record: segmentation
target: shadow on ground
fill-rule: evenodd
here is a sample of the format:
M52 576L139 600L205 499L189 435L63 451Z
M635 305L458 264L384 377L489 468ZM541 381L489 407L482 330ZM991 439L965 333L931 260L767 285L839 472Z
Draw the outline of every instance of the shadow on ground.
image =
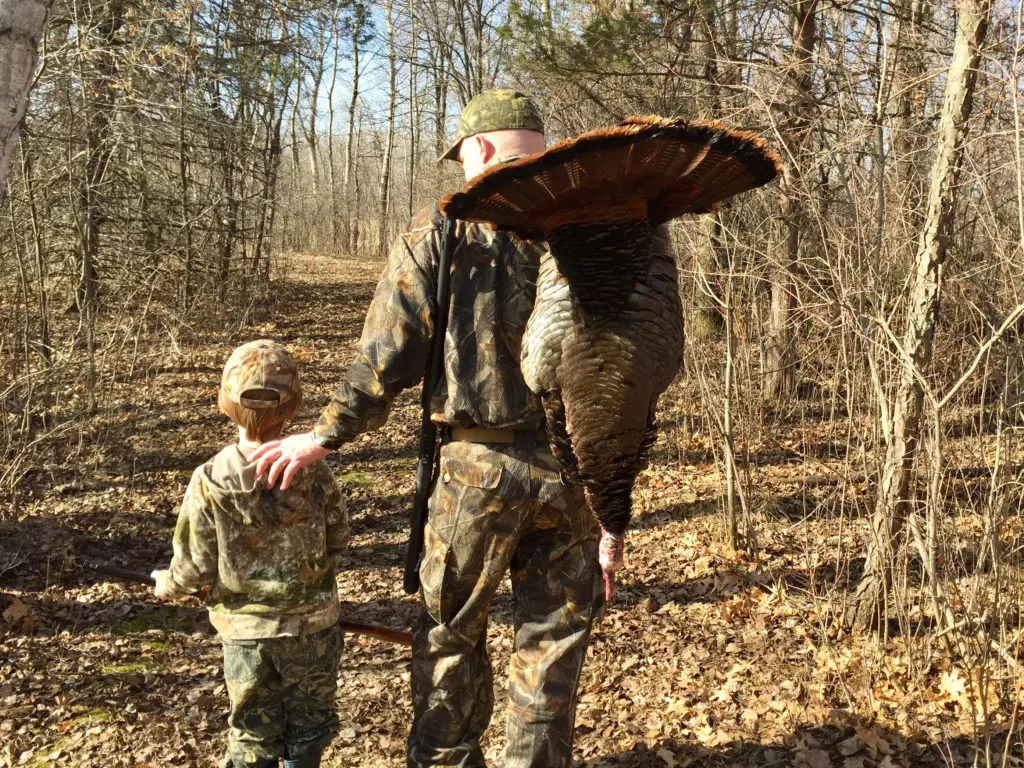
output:
M872 733L881 740L873 751L860 740L855 729L825 725L801 728L780 743L766 744L750 741L736 741L711 749L672 739L658 742L652 745L640 744L627 751L595 757L573 764L574 768L741 768L798 768L852 766L867 768L885 765L919 768L962 765L1021 765L1024 755L1020 732L995 738L987 749L992 763L986 763L983 745L963 737L932 743L910 743L891 730L876 726ZM1004 748L1010 760L1003 763Z

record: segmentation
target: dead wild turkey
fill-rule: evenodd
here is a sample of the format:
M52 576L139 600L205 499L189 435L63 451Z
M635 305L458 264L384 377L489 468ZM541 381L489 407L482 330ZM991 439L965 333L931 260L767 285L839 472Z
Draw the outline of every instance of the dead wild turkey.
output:
M588 505L602 526L601 561L606 573L606 594L610 599L615 571L621 566L633 485L655 436L654 414L658 397L670 384L681 364L684 341L676 264L663 223L682 214L711 212L720 201L773 180L779 172L778 159L757 136L728 129L717 122L691 122L654 117L632 117L615 127L596 130L480 174L442 202L442 211L450 217L485 222L525 237L547 240L550 250L540 263L535 305L524 336L521 363L527 384L543 399L551 445L568 479L582 483Z

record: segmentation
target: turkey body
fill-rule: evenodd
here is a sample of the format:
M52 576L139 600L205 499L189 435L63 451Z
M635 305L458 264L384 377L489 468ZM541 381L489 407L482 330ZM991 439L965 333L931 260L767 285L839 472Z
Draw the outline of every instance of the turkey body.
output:
M621 539L630 520L632 487L655 436L654 415L658 397L669 385L681 366L684 344L683 323L675 258L665 226L652 228L645 219L619 223L615 237L605 237L608 225L566 225L548 233L549 251L541 258L536 301L524 335L521 363L527 385L543 398L552 448L568 481L582 483L588 504L605 531ZM634 243L632 248L623 250L622 242Z
M681 367L684 339L676 264L664 223L681 215L712 212L726 199L768 183L781 172L780 161L759 136L711 122L640 116L557 143L544 151L483 172L441 203L448 216L486 222L526 238L546 239L550 249L540 263L535 305L524 334L521 365L527 384L543 400L551 445L568 481L582 484L588 505L602 526L601 559L609 598L622 560L625 532L630 518L632 487L655 437L654 415L657 401Z

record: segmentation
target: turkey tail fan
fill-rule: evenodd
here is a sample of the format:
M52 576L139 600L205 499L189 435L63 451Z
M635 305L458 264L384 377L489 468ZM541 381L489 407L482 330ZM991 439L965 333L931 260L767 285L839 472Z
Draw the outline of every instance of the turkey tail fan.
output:
M654 225L688 213L707 213L732 196L768 183L780 173L780 160L757 135L728 128L720 123L645 116L629 118L617 126L594 130L556 144L540 153L497 166L470 180L464 191L444 198L440 209L448 216L487 223L524 234L548 232L562 225L644 218Z

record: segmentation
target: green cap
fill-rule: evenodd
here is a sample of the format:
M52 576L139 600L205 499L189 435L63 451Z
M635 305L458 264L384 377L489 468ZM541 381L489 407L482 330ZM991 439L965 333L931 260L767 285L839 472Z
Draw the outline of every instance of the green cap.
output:
M472 98L463 110L458 124L455 141L440 157L439 160L458 160L458 153L461 142L467 137L491 131L523 129L544 133L543 121L535 104L523 93L510 89L496 89L483 92Z

